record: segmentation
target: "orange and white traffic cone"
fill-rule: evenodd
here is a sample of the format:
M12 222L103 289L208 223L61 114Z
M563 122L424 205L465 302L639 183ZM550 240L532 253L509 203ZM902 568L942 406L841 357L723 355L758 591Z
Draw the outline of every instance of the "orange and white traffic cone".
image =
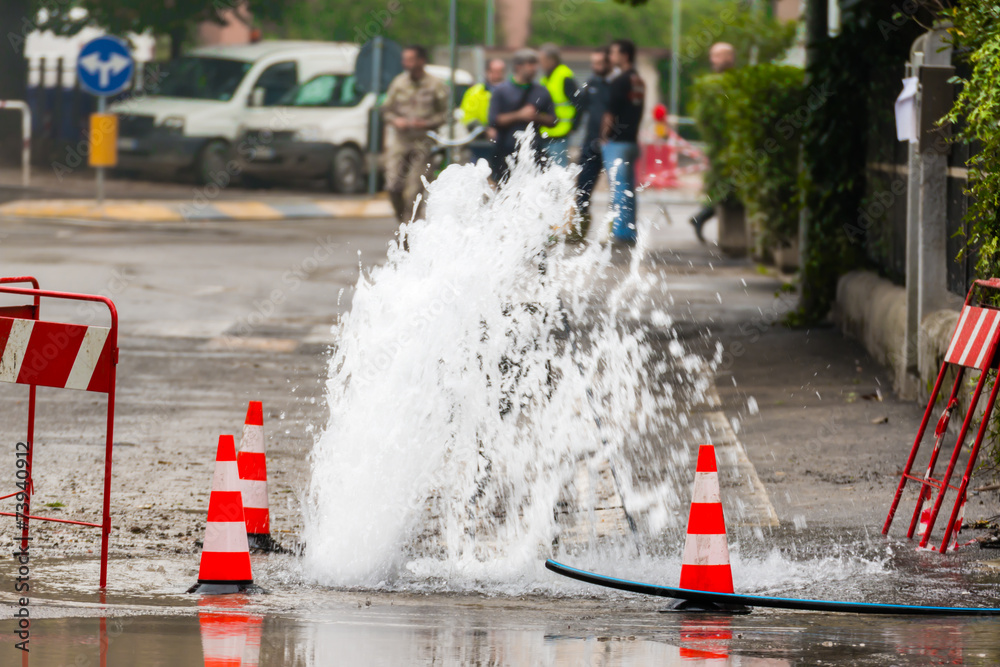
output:
M730 594L734 592L724 514L721 499L714 445L701 445L699 450L679 586L684 589ZM678 610L746 612L746 608L741 605L714 606L710 609L703 604L684 601L673 607Z
M281 551L280 547L272 538L270 532L266 458L264 440L262 402L252 400L249 404L237 459L244 508L246 531L251 548L269 551Z
M220 594L245 591L253 586L253 580L236 457L234 438L230 435L222 435L219 440L215 470L209 504L205 537L201 557L198 581L188 592Z

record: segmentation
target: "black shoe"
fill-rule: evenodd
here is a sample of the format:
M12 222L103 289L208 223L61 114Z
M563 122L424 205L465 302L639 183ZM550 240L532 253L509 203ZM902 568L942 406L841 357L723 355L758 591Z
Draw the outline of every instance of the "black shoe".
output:
M692 226L693 226L696 236L700 243L704 244L705 240L703 236L703 228L704 222L696 217L692 217L689 221Z

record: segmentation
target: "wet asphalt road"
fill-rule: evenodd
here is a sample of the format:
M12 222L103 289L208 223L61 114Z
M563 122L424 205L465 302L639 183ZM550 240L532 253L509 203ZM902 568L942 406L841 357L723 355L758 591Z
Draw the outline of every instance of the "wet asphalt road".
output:
M544 594L337 591L302 585L292 556L254 556L258 581L272 592L268 596L193 599L182 592L195 578L217 436L239 431L248 399L264 401L271 484L272 520L277 537L291 544L300 530L299 500L308 477L307 453L325 420L323 390L331 325L348 306L359 268L380 262L396 225L384 220L319 220L282 223L202 223L195 225L87 225L58 222L1 221L0 264L5 275L34 274L45 287L106 294L119 306L122 331L114 474L111 586L103 604L96 594L96 531L52 524L36 527L30 664L43 666L100 664L102 641L108 665L198 665L233 650L249 665L404 664L629 665L633 664L796 665L998 664L998 620L907 619L761 611L740 618L661 614L662 601L556 583ZM883 391L883 402L859 399L889 383L858 346L829 328L793 333L774 324L789 298L774 296L784 280L745 261L726 260L695 242L684 222L693 206L681 202L651 214L659 227L645 269L669 275L677 328L692 349L719 341L731 354L716 378L723 411L740 424L739 435L769 494L782 525L763 533L734 531L736 586L791 596L824 595L873 600L988 605L997 581L985 552L973 549L957 560L913 554L903 542L883 543L877 529L921 410ZM61 517L93 520L97 509L102 453L103 400L40 390L35 504ZM5 442L16 442L23 428L24 388L0 384L0 416ZM13 562L0 561L0 601L14 613ZM15 664L25 656L13 647L14 621L4 620L0 664ZM101 324L102 314L53 308L45 317ZM664 562L636 575L670 584L678 566ZM996 514L994 501L985 499L978 516ZM746 410L750 396L760 406L758 415ZM11 525L2 540L13 547Z

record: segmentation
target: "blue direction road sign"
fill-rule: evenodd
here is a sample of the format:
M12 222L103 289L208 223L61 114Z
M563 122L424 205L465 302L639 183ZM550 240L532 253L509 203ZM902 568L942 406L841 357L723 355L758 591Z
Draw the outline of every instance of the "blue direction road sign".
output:
M78 57L77 73L82 88L93 95L102 96L113 96L127 88L132 77L134 69L134 61L125 40L112 36L104 36L93 39L83 46Z

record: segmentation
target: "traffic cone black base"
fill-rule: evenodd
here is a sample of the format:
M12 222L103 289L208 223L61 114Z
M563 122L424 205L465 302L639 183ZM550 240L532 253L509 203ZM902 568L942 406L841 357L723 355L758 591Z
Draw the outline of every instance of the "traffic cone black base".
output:
M218 583L202 582L198 582L186 591L190 594L194 593L206 595L222 595L239 593L256 594L265 594L269 592L252 582L247 583L243 582L222 582Z
M691 613L708 613L719 614L742 615L750 614L753 608L743 605L706 602L698 602L687 600L676 600L669 606L658 611L662 613L684 612Z

